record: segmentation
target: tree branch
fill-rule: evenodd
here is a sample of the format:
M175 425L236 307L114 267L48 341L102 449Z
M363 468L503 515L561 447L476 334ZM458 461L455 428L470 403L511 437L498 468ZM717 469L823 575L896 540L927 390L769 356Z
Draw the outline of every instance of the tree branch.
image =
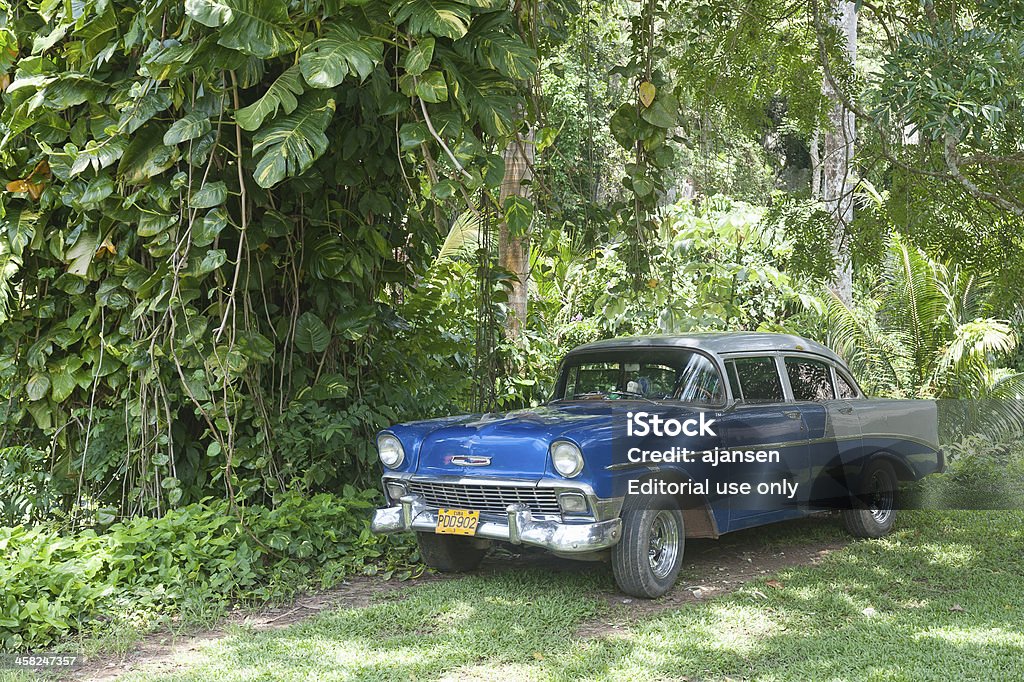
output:
M463 166L437 132L433 125L427 109L426 104L422 98L417 98L419 99L425 122L431 135L440 146L461 174L466 178L472 180L473 176L465 170ZM416 80L414 76L414 84Z
M987 201L1018 217L1024 216L1024 206L993 193L982 189L973 181L961 173L959 154L957 148L957 139L951 134L947 133L944 140L943 150L945 163L950 172L951 177L958 181L971 195L978 199Z

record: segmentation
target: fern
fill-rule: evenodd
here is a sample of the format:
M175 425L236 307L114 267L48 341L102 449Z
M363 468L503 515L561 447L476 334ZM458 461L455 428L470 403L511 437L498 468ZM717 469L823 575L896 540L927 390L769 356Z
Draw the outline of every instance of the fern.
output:
M831 345L849 358L851 366L869 387L895 395L948 398L987 398L1019 390L1023 375L998 375L991 369L996 358L1017 348L1018 339L1008 322L985 316L990 309L990 278L968 274L956 266L935 261L897 236L890 243L890 260L874 295L851 309L833 295L826 303Z

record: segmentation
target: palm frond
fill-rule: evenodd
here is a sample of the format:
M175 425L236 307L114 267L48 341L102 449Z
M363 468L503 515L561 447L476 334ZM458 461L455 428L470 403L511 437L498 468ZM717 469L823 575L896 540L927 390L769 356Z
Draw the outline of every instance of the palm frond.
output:
M435 259L435 263L467 255L476 251L480 243L480 231L484 221L480 216L468 211L460 214L453 223Z

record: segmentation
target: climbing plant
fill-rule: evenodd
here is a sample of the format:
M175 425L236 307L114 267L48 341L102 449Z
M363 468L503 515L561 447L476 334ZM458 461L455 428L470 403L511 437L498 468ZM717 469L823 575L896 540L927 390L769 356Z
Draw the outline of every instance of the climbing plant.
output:
M519 16L497 0L156 0L43 1L0 5L0 72L4 87L0 120L0 315L0 445L33 445L46 453L45 467L73 491L65 501L119 512L158 511L215 493L236 502L295 485L327 487L370 477L373 431L395 418L420 414L432 384L402 381L449 351L431 334L408 335L393 305L432 258L452 208L501 183L503 142L522 124L520 82L536 70L534 51L519 37Z

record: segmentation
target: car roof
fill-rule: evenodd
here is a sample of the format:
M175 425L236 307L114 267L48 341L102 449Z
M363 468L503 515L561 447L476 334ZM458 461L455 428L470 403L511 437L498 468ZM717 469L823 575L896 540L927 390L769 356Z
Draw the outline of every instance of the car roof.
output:
M639 336L610 339L584 344L572 350L570 354L607 350L631 348L659 348L669 347L690 348L720 355L734 353L790 351L810 353L821 356L845 366L843 360L832 350L816 342L796 335L764 332L713 332L682 335Z

